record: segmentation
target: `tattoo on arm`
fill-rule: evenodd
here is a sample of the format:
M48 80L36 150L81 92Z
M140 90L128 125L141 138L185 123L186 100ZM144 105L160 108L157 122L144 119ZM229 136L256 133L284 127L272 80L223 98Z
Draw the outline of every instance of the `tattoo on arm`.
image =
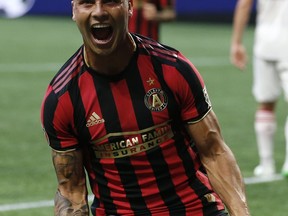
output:
M88 216L89 214L89 209L87 204L85 204L76 209L73 207L73 203L69 200L67 198L63 197L59 191L57 191L55 197L55 216Z
M61 194L59 190L57 192L55 196L55 206L54 210L55 212L55 216L89 216L89 209L87 201L87 196L85 176L81 152L77 151L66 152L62 152L52 151L53 162L58 180L59 187L61 187L63 194L63 190L66 191L64 195Z
M58 178L59 184L63 183L61 181L74 180L72 179L74 175L79 175L82 170L82 168L80 167L79 166L80 161L75 152L65 152L65 153L53 151L52 155L53 157L53 161L56 173Z

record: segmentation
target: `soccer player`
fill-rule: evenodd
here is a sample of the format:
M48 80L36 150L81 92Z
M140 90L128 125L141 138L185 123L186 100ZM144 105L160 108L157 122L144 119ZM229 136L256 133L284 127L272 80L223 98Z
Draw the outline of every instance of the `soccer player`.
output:
M137 33L154 39L155 40L159 41L160 23L174 20L176 18L175 5L174 0L133 0L133 15L129 22L129 28L130 32Z
M285 99L288 100L288 28L288 1L281 0L277 1L273 0L258 0L257 5L257 15L254 46L253 67L254 76L253 93L258 104L258 106L255 117L255 129L260 160L259 164L254 170L255 176L268 176L275 174L275 163L273 154L274 148L274 137L277 125L276 121L275 110L276 103L283 88ZM247 61L247 55L242 41L245 28L249 19L251 9L253 4L253 0L238 0L235 12L231 44L231 60L234 65L241 69L245 68ZM286 118L285 132L286 142L286 159L282 168L282 172L284 176L288 176L288 118Z
M51 148L53 161L58 181L58 189L55 196L55 216L89 215L86 175L95 198L91 207L92 214L97 216L112 215L133 216L131 215L174 216L190 215L197 216L226 216L226 207L232 216L249 216L242 176L234 156L230 149L223 140L217 118L212 108L204 82L196 68L181 52L142 36L128 33L128 21L133 13L133 0L74 0L72 3L73 17L83 37L83 44L62 67L52 80L44 97L41 112L41 121Z

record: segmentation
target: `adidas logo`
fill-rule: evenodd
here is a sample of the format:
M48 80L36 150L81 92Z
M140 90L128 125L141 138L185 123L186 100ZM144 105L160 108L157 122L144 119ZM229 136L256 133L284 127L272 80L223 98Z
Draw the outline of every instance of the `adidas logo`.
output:
M86 124L86 127L90 127L95 125L97 124L104 123L105 121L104 119L99 117L95 112L93 112Z

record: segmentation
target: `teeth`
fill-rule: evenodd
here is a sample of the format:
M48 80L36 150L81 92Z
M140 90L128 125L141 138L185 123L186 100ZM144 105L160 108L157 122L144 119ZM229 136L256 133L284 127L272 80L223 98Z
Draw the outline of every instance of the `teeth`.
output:
M95 24L97 25L93 25L92 28L96 29L97 28L106 28L110 26L109 24Z

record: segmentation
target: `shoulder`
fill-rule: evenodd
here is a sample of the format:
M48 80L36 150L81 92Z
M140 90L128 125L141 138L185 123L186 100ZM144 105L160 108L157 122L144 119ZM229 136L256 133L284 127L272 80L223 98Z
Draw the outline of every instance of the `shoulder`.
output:
M187 72L192 73L196 72L197 74L197 70L191 61L180 51L172 47L158 42L150 38L137 34L132 34L133 37L137 45L139 55L145 55L150 57L152 61L160 63L160 64L169 66L180 72Z
M132 36L136 43L140 53L142 54L153 55L160 56L165 56L173 58L176 58L179 52L179 51L171 47L154 40L152 38L146 37L142 35L133 33L134 34L131 33Z
M67 90L67 87L71 81L81 73L84 64L82 52L83 52L83 47L81 46L63 65L55 75L50 83L50 85L55 94L63 94L63 91Z
M160 61L163 63L170 64L174 64L178 62L179 60L181 61L183 60L182 56L183 57L182 53L178 50L170 46L163 44L145 36L137 34L132 34L133 37L137 45L139 55L143 55L150 56L152 59Z
M44 97L42 101L42 112L45 113L49 113L49 115L54 115L55 110L56 110L60 100L69 101L68 97L70 97L68 93L68 89L69 89L71 85L72 87L71 82L75 76L76 78L78 73L79 74L82 70L83 69L79 69L83 66L82 55L82 47L80 47L63 65L56 74L51 81L48 86L45 93Z

